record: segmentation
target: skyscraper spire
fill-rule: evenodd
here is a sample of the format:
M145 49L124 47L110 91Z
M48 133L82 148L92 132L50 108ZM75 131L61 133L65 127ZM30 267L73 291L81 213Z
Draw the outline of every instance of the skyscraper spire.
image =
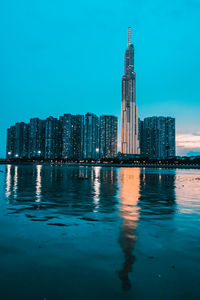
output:
M128 48L131 44L131 27L128 27Z

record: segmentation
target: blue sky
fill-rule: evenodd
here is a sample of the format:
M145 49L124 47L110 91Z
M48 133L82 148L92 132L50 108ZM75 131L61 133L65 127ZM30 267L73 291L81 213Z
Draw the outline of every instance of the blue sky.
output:
M176 118L177 132L177 153L182 154L190 152L200 152L200 78L199 74L200 66L200 41L199 37L200 25L200 1L194 0L175 0L161 1L155 0L131 1L127 0L119 1L83 1L45 0L26 1L2 0L0 14L0 95L1 103L0 126L0 157L5 156L6 128L18 121L27 121L32 117L45 118L50 115L57 117L65 113L80 113L93 112L97 114L114 114L120 117L121 93L121 77L123 73L123 57L127 44L127 27L131 25L135 49L136 97L140 118L156 115L172 116Z

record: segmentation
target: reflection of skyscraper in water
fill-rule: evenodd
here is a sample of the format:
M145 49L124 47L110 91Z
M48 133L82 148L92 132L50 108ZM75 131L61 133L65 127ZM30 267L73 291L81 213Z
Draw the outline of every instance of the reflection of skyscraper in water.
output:
M136 240L136 232L135 232L137 225L139 217L139 213L137 205L140 194L139 192L140 180L140 170L133 168L122 168L120 177L121 185L121 195L120 214L122 221L120 236L119 241L121 247L124 253L125 259L121 269L119 273L120 280L122 281L122 285L123 289L129 289L131 286L130 280L128 275L132 270L132 266L134 262L134 257L133 253L134 244Z

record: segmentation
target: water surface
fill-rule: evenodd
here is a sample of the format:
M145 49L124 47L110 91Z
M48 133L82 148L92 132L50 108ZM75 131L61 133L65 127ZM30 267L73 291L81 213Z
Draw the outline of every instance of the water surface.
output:
M75 167L48 165L21 166L13 165L0 166L0 225L0 262L1 268L0 277L1 299L138 299L200 299L200 293L200 184L200 170L176 170L154 169L94 167Z

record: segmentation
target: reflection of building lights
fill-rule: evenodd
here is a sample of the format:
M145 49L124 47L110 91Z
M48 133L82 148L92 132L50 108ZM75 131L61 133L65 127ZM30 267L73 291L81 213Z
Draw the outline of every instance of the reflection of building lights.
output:
M41 154L41 151L38 151L38 154Z
M6 197L9 197L11 193L10 189L11 185L11 165L7 165L7 169L6 180Z
M11 152L8 152L8 155L11 155Z
M20 155L16 154L15 153L15 157L18 157Z
M94 167L94 177L95 175L94 182L94 191L95 193L94 198L95 208L94 212L97 212L97 210L99 207L99 201L100 197L99 199L100 191L100 179L99 181L100 177L99 179L100 175L100 171L101 167Z
M18 197L17 196L17 192L18 180L18 166L15 166L14 173L14 185L13 189L14 193L14 198Z
M100 149L96 148L96 152L99 152L99 150Z
M37 165L36 168L37 173L36 182L36 202L40 202L41 200L41 173L42 165Z

